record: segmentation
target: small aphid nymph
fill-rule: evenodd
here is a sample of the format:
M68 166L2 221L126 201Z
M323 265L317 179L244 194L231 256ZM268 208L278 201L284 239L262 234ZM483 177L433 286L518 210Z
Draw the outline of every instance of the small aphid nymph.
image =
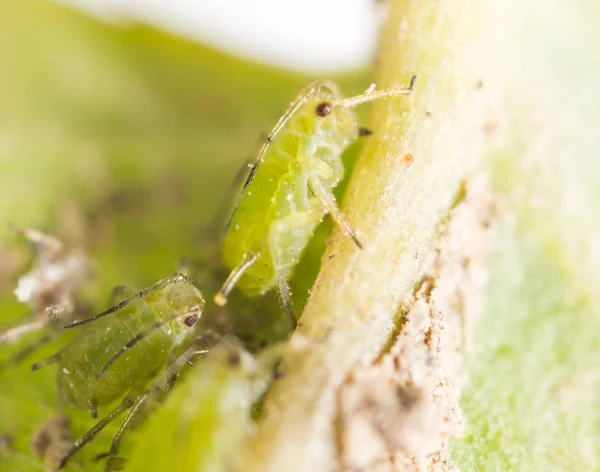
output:
M199 291L183 273L177 273L158 282L149 288L134 294L107 310L90 318L73 323L65 328L82 327L78 335L59 352L47 359L31 367L33 371L54 363L58 364L58 382L59 396L63 403L69 406L90 410L95 418L99 407L107 405L124 396L121 403L86 434L69 448L61 462L61 468L68 459L116 417L131 408L131 412L113 443L109 456L115 456L122 431L127 425L140 404L144 402L149 394L147 385L160 371L172 369L172 364L197 336L195 326L201 316L205 302Z
M262 295L275 287L279 290L284 307L294 326L296 321L291 305L291 297L288 281L317 225L321 222L325 214L329 214L337 225L351 238L357 248L362 249L363 245L336 203L333 190L343 177L344 168L341 156L345 149L360 136L368 136L372 131L360 126L353 108L360 104L380 99L412 93L415 80L413 76L408 88L377 90L372 85L362 95L343 99L334 84L314 82L302 90L270 134L253 165L227 225L222 245L222 254L225 265L231 269L231 273L215 297L215 304L224 305L231 290L236 286L248 296Z

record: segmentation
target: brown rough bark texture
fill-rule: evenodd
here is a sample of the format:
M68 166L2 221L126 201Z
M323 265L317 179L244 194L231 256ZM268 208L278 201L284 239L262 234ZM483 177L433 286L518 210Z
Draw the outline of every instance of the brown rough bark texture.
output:
M441 227L438 244L431 252L414 298L402 315L405 323L388 350L377 361L354 372L338 392L338 433L340 469L344 471L449 471L458 470L448 458L448 439L461 433L464 423L459 403L464 378L462 370L463 353L470 343L472 326L481 315L486 285L486 255L492 239L492 224L498 212L496 204L483 179L465 182L458 201Z

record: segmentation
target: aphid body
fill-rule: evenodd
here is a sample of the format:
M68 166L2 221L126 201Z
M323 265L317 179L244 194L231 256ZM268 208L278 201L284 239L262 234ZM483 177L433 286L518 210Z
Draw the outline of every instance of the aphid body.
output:
M169 367L169 362L184 352L197 335L194 325L201 315L205 302L201 294L184 274L177 273L158 282L149 288L135 294L102 313L67 326L73 328L82 325L78 334L59 353L31 367L36 370L50 364L58 363L58 379L59 397L66 405L82 409L89 409L95 418L99 406L107 405L124 396L122 403L72 446L61 465L111 421L146 396L148 385L163 370Z
M176 348L185 343L195 333L191 327L198 319L204 304L201 294L185 276L180 275L161 289L147 294L122 308L109 317L105 317L81 328L81 332L60 353L58 380L60 398L69 405L83 409L110 404L135 385L152 377L156 370L165 364ZM116 359L111 361L122 349L138 337L140 338L133 346ZM161 323L160 327L151 329ZM148 331L143 337L139 335Z
M359 96L343 99L334 84L315 82L303 89L280 120L263 146L246 182L229 221L222 244L223 262L233 271L214 300L222 306L233 286L237 286L249 297L261 295L277 286L285 306L291 314L288 280L315 228L328 212L358 247L362 247L357 237L336 204L333 190L343 177L344 168L341 156L345 149L360 136L369 135L370 131L360 127L357 116L352 108L358 104L393 95L409 94L412 89L414 78L409 88L379 91L371 89Z

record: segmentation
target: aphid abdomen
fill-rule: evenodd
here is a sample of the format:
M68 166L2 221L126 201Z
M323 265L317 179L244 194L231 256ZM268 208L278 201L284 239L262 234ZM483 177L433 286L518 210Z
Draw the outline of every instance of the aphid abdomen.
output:
M223 242L223 256L225 264L232 268L238 265L246 253L251 253L258 256L257 262L248 269L238 283L238 287L248 295L252 296L264 293L274 286L274 272L268 242L268 234L271 221L271 210L275 200L274 195L277 191L281 181L289 172L290 157L281 153L267 153L253 182L252 187L245 195L238 208Z
M274 275L276 279L283 278L287 279L300 258L302 253L323 215L320 205L311 194L308 187L307 176L302 170L298 162L294 161L288 174L281 179L280 186L274 197L274 203L270 213L271 219L268 236L268 242L274 269Z
M120 397L134 385L150 375L165 359L165 352L171 352L171 339L157 330L138 343L117 360L106 373L98 378L103 368L119 350L146 326L157 318L144 300L138 300L110 318L106 318L84 327L79 335L61 351L61 358L58 375L59 393L62 400L69 405L84 409L89 408L92 403L100 406L109 404Z

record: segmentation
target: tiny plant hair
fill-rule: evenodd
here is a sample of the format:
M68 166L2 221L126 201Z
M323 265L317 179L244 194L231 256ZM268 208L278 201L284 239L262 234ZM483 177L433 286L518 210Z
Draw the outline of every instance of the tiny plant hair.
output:
M195 325L202 313L205 303L204 298L184 273L176 273L129 297L105 311L90 318L70 324L65 328L81 328L77 336L56 354L31 367L33 371L54 363L58 364L58 387L60 400L68 406L90 410L93 417L97 416L98 407L109 405L119 398L123 401L69 448L61 462L60 467L109 423L127 410L132 410L121 429L123 430L149 394L148 385L161 371L170 369L170 365L189 345L196 337ZM109 455L117 455L116 446L123 431L119 431Z
M371 87L361 95L343 99L334 84L314 82L302 90L276 125L262 147L237 200L226 228L222 243L222 258L231 273L215 297L215 304L225 306L229 294L236 286L249 297L261 295L277 287L285 310L295 327L296 320L291 305L291 297L288 281L317 225L321 222L325 214L329 215L360 250L363 246L358 236L336 204L333 190L343 177L344 169L341 156L345 149L359 137L371 134L369 130L360 126L353 108L359 104L390 97L411 94L416 80L414 75L408 88L377 90Z

